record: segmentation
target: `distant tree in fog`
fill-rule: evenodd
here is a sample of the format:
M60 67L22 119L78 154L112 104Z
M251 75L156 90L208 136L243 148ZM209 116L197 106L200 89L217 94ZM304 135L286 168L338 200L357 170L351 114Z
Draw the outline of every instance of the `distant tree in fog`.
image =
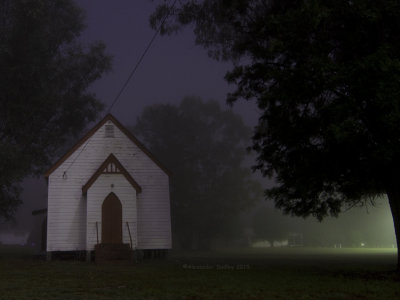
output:
M85 26L81 9L71 0L0 0L0 175L0 218L8 219L13 216L17 207L20 203L19 194L20 190L19 183L26 175L40 174L49 163L55 152L69 136L77 134L88 122L95 120L103 105L88 90L89 85L110 68L110 57L105 54L105 45L99 42L86 48L80 45L78 38Z
M147 107L139 118L133 131L144 143L172 172L171 180L171 202L173 234L174 242L185 248L191 247L208 248L213 238L220 237L225 234L231 234L232 223L235 218L239 221L239 215L245 209L256 199L260 197L261 189L259 183L252 179L250 168L243 166L246 155L246 147L249 140L249 129L244 124L241 117L229 110L222 110L216 101L202 102L199 98L189 97L184 99L178 106L166 104L160 104Z
M282 213L278 212L273 208L262 207L262 208L257 209L252 218L252 225L254 236L256 240L264 240L268 241L273 248L275 242L286 240L288 236L288 226L286 222L287 218L283 218Z

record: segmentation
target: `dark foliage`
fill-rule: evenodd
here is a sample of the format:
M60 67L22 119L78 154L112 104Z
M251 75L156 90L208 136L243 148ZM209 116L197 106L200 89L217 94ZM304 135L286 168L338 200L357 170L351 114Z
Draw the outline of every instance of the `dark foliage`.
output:
M201 1L184 1L172 11L172 19L163 32L170 33L188 24L193 24L198 44L207 48L214 57L231 60L235 63L235 68L225 76L227 80L236 85L236 90L228 96L228 101L233 102L240 98L255 99L263 112L253 138L253 149L259 154L257 167L266 176L275 177L277 185L266 192L267 197L274 199L277 206L289 213L302 216L315 215L319 220L328 215L337 215L344 206L368 205L375 196L387 193L390 203L398 239L400 234L400 191L397 175L400 169L400 4L395 0L375 1L366 0L294 1L254 0L218 1L205 0ZM169 9L161 4L150 20L156 25L160 14Z
M85 48L77 40L84 27L82 10L72 0L0 0L0 157L0 218L11 218L20 203L18 185L24 176L39 174L48 166L56 151L67 138L78 133L87 123L96 119L98 113L102 108L102 104L88 90L89 85L110 68L110 57L105 54L105 45L99 42Z

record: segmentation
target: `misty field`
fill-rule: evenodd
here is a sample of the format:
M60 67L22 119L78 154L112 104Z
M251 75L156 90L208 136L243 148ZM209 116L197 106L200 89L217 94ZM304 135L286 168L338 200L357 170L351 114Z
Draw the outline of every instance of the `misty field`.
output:
M122 263L97 265L93 263L73 261L59 261L47 262L32 257L30 250L20 247L9 247L1 246L0 251L0 299L400 299L400 276L393 272L396 260L396 249L320 249L288 248L264 249L230 250L207 252L172 252L166 260L147 260L134 264Z

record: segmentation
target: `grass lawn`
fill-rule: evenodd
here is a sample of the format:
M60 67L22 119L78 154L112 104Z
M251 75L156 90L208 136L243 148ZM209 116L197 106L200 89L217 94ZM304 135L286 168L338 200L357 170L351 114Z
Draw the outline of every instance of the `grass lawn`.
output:
M0 251L0 299L382 299L400 299L400 275L393 272L396 262L396 249L317 249L289 248L230 250L207 252L172 252L167 260L147 260L134 264L121 263L96 265L97 264L72 261L60 261L46 262L32 258L31 253L26 248L1 246Z

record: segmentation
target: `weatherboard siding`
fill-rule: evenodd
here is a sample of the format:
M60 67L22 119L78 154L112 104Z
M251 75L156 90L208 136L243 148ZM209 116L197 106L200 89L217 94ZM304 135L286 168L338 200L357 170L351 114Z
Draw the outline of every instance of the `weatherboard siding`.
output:
M86 198L82 196L82 187L112 152L115 156L135 180L142 188L142 193L137 194L136 205L136 210L137 219L136 223L137 239L137 248L142 249L171 248L171 229L168 175L118 128L114 125L114 138L105 138L105 125L110 124L110 120L99 128L96 132L49 175L48 206L48 232L47 251L67 251L92 249L93 240L93 226L86 227L94 220L87 220L88 213L87 208L91 209L87 202L90 196L94 196L100 182L95 182L89 190ZM136 197L136 191L132 188L131 200ZM123 225L123 234L125 242L127 228ZM107 180L103 173L97 180ZM121 198L126 199L127 195L123 192ZM103 194L102 202L108 194ZM116 174L106 176L118 176ZM92 217L92 211L88 214Z

